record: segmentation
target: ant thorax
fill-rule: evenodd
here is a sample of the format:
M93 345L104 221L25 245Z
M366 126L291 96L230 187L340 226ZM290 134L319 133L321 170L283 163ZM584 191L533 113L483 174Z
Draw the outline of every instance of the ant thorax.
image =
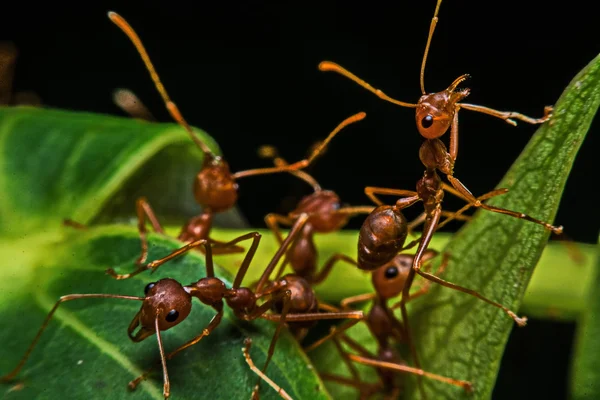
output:
M238 185L232 175L228 164L219 157L215 157L211 160L204 163L204 167L195 177L193 189L195 199L202 207L213 212L220 212L225 211L233 207L236 203L238 196Z

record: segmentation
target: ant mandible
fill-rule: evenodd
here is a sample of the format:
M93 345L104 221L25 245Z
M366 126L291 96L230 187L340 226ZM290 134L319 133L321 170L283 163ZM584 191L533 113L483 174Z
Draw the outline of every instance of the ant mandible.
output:
M186 286L171 278L165 278L147 285L144 290L146 296L142 297L107 294L74 294L62 296L50 311L34 339L17 366L8 374L0 377L0 382L8 382L15 378L25 363L61 303L82 298L108 298L141 301L143 305L128 326L128 337L136 343L156 334L163 373L163 396L168 399L170 392L170 385L166 362L183 350L195 345L208 335L220 324L224 311L224 301L230 307L238 318L248 321L260 318L279 322L271 341L263 371L268 365L284 322L301 322L328 319L363 318L362 311L348 311L317 313L318 306L314 304L314 294L307 283L283 279L267 285L268 277L287 250L291 240L286 240L276 253L265 270L255 291L240 286L261 240L261 236L257 231L240 236L226 244L233 245L252 238L252 243L237 273L231 288L227 288L225 282L215 276L211 250L212 244L205 239L195 241L175 250L165 257L148 264L147 269L155 270L168 261L181 255L198 246L204 246L206 257L206 276L194 283ZM193 297L214 309L216 314L200 334L174 350L165 354L161 333L179 324L190 314ZM130 389L134 389L155 367L151 367L143 374L129 383ZM301 229L309 216L303 215L291 231ZM303 302L315 309L297 311ZM258 301L268 296L268 300L259 305ZM274 308L278 309L279 313L268 313Z
M172 118L187 131L191 138L204 155L201 171L195 177L193 189L195 199L201 205L203 210L200 215L193 218L183 227L178 237L181 241L188 242L204 239L219 246L214 248L214 254L224 254L241 252L245 250L238 246L224 247L224 243L209 237L214 214L231 209L237 203L238 193L238 179L245 177L284 172L295 169L302 169L309 165L319 154L333 136L346 126L363 119L366 115L363 111L344 120L331 133L328 138L305 159L284 167L261 168L231 173L228 164L222 157L217 155L197 136L184 118L176 105L169 97L139 37L127 21L115 12L108 12L108 18L124 32L135 46L145 65ZM150 222L155 232L165 233L149 203L145 198L140 198L136 203L136 210L141 243L141 253L136 263L143 269L148 253L146 219ZM124 279L128 275L112 275L118 279Z
M515 112L505 112L486 107L460 102L469 95L470 89L457 90L458 85L470 77L469 73L456 78L448 88L440 92L428 94L425 90L424 81L424 75L427 58L433 34L438 21L438 14L442 0L438 0L431 23L428 37L422 61L420 75L420 84L422 95L416 104L400 101L390 97L380 90L374 87L339 65L330 61L322 61L318 67L321 71L333 71L345 76L384 100L400 106L416 109L416 120L418 131L425 139L432 140L438 139L450 129L450 153L443 154L449 172L445 172L451 175L458 151L458 113L461 108L486 114L502 119L515 127L517 120L531 124L540 124L551 118L552 106L546 106L543 118L534 118Z

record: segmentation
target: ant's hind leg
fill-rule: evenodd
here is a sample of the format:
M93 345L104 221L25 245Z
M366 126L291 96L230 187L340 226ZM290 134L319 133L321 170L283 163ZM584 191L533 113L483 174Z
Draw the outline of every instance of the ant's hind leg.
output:
M455 188L465 196L474 207L480 207L489 211L507 215L517 218L526 220L543 226L554 233L559 234L563 232L563 227L561 226L556 227L548 223L519 212L488 205L475 198L471 192L456 178L448 175L447 178Z

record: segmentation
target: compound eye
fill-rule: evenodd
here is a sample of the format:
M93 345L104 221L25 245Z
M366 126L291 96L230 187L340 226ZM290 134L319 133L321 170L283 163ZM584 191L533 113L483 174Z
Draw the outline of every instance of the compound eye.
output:
M152 283L147 284L145 288L144 289L144 293L147 295L150 290L155 286L156 282L152 282Z
M428 128L432 126L434 121L433 116L428 114L421 120L421 123L422 127L427 129Z
M388 267L385 272L385 278L390 279L392 279L398 276L399 272L397 267L394 266Z
M177 320L179 316L179 312L176 310L171 310L166 316L165 318L167 322L174 322Z

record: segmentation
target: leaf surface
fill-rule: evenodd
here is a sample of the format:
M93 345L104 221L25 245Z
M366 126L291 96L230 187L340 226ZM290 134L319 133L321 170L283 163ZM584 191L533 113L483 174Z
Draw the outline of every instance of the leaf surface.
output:
M63 303L15 383L0 385L0 392L5 399L57 399L69 392L69 398L108 399L162 398L162 375L159 370L133 393L127 393L127 383L160 360L155 335L140 343L132 343L127 336L127 326L139 309L141 302L115 299L80 299ZM117 281L104 274L105 269L111 265L121 272L131 270L139 253L139 238L135 228L112 225L81 231L71 232L66 242L37 247L35 258L28 255L3 269L0 284L0 316L5 323L0 331L0 374L6 374L17 364L49 310L60 296L72 293L107 293L143 296L145 284L170 276L186 285L205 276L204 258L198 252L167 263L154 274L144 273L127 280ZM246 364L241 351L245 337L253 338L252 357L261 368L276 324L268 321L241 322L228 309L221 324L209 337L167 362L174 399L248 399L257 378ZM295 399L325 399L329 398L313 368L295 340L285 331L279 340L267 374ZM199 334L216 313L210 308L194 300L192 312L186 320L162 334L166 350L173 349ZM176 241L152 234L150 260L167 254L179 245ZM279 395L263 382L261 398L279 399ZM217 272L230 288L230 275L217 266ZM260 269L266 267L256 259L251 268Z

